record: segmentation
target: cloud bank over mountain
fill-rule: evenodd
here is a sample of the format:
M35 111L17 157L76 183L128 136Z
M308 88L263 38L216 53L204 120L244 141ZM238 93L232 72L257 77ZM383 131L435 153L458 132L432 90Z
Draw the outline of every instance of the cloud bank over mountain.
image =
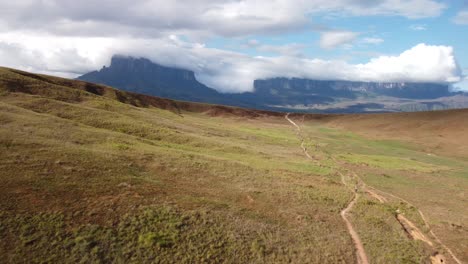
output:
M175 36L170 36L164 39L85 39L78 41L74 38L65 37L41 42L41 37L22 36L23 42L10 44L5 41L5 36L0 35L0 61L6 62L11 66L44 73L57 73L71 77L109 64L110 57L115 54L149 58L154 62L164 65L189 69L194 71L201 82L209 86L224 92L240 92L253 90L253 80L276 77L291 77L325 80L373 81L382 82L425 82L448 83L457 82L462 79L462 73L457 64L452 47L447 46L434 46L423 44L419 44L395 56L383 56L377 57L364 64L350 64L341 60L329 60L315 59L291 56L263 57L255 57L235 52L218 49L208 48L201 44L184 41Z
M327 1L323 0L288 0L266 1L213 0L175 1L149 0L134 1L126 0L81 1L63 0L19 0L0 3L0 65L19 68L31 71L73 77L109 64L112 55L117 54L148 58L159 64L193 70L200 81L209 86L224 92L240 92L253 90L253 80L274 77L292 77L318 79L373 81L398 81L450 83L460 81L463 77L451 46L419 44L386 56L376 56L365 63L354 64L342 59L323 59L304 55L302 50L308 43L294 43L279 45L264 44L257 42L248 44L260 51L276 54L275 56L263 57L229 49L208 47L204 43L206 39L218 37L255 39L255 36L288 34L297 31L308 31L320 34L319 46L326 50L349 45L353 42L377 45L383 43L384 39L364 37L360 42L361 32L334 29L315 22L313 17L321 13L331 17L376 16L393 16L414 19L439 16L446 7L442 2L431 0L384 0L380 1L358 0Z

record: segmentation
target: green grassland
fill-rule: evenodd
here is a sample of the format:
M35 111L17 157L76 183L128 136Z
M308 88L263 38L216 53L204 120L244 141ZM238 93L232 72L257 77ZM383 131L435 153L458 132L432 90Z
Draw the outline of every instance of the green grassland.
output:
M5 263L108 263L355 263L354 245L339 214L352 198L352 191L341 183L339 172L347 174L355 172L369 185L404 197L426 212L436 232L449 245L466 245L466 197L455 200L444 193L462 194L468 186L467 161L428 155L406 142L370 140L345 131L328 128L321 122L309 121L302 123L308 149L319 162L312 162L304 156L295 129L280 115L213 115L208 111L210 106L192 106L185 108L165 102L164 107L156 106L135 95L98 86L89 88L85 83L23 73L0 68L0 255ZM431 253L421 242L408 239L393 216L397 207L423 229L423 223L413 208L404 208L395 200L383 205L363 193L351 215L372 263L425 263ZM452 247L461 258L468 258L462 248ZM435 211L429 202L434 200L440 204ZM451 214L442 219L438 214Z
M0 199L1 253L6 262L174 262L182 263L205 262L301 262L352 262L354 258L352 243L338 214L351 195L329 175L330 171L307 161L298 147L299 141L293 131L283 119L266 120L258 119L212 117L202 113L168 111L150 107L135 107L110 98L80 91L72 100L57 87L59 96L48 85L42 86L36 80L6 72L32 88L48 90L35 92L9 92L4 85L0 101L1 195Z

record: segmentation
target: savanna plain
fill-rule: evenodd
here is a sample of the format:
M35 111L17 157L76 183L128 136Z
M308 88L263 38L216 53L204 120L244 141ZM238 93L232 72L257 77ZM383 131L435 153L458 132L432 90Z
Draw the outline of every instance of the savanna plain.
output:
M346 263L461 263L468 262L468 110L406 113L351 115L289 114L174 101L120 91L105 86L0 68L0 262L11 263ZM359 237L363 250L359 251L346 220Z

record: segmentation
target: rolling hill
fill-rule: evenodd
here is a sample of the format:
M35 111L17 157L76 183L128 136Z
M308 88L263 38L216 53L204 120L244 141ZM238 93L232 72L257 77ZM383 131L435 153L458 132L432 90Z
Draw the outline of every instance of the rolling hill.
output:
M141 263L438 263L462 263L468 261L468 213L466 209L468 184L468 132L468 109L432 112L348 115L285 113L171 100L118 90L108 86L36 74L0 67L0 258L6 263L134 262Z

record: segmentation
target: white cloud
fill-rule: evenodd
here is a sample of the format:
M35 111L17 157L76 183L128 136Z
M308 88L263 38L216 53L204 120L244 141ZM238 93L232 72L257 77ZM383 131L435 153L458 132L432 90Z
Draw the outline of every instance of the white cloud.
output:
M368 63L355 65L358 71L361 79L368 80L403 81L416 82L458 82L461 78L461 71L456 62L452 46L435 46L419 44L397 56L382 56L372 59Z
M409 27L411 30L418 31L423 31L427 30L427 29L426 25L412 25Z
M326 13L348 16L369 16L376 15L399 16L411 18L418 18L438 16L447 6L435 0L381 0L377 1L361 0L277 0L273 1L267 0L246 1L232 0L193 0L189 1L179 0L103 0L99 1L91 0L15 0L15 1L0 1L0 29L6 31L29 30L52 33L56 35L105 36L130 35L136 37L155 37L172 33L189 35L193 38L201 38L214 35L223 36L243 36L255 34L270 34L305 29L310 23L310 15L314 15Z
M44 40L42 35L9 33L0 34L0 65L8 66L38 72L70 76L101 68L104 65L108 65L113 54L119 54L146 57L159 64L189 69L194 71L201 82L220 91L233 92L249 91L253 89L253 80L276 77L320 79L324 80L387 81L438 82L443 83L461 81L461 73L456 61L451 47L420 44L396 56L379 56L364 64L353 65L343 61L335 61L288 56L266 57L254 57L235 52L209 48L200 43L195 43L184 41L174 36L154 39L142 38L98 38L94 39L70 37L48 37ZM20 41L12 43L12 39Z
M456 16L453 18L453 22L457 24L464 25L468 25L468 10L463 10L459 12L458 12Z
M372 44L376 45L380 44L384 42L384 39L380 38L369 37L365 38L361 41L365 44Z
M347 31L326 31L321 33L320 42L320 47L326 49L331 49L351 43L358 37L359 33Z
M80 73L86 72L100 64L104 61L109 60L114 48L118 46L119 40L107 38L87 38L65 37L59 37L51 35L37 35L29 33L0 33L0 65L45 73L53 74L57 73L62 76L70 77Z
M292 43L281 45L273 45L263 44L258 41L254 40L249 40L245 46L252 48L255 48L258 52L271 53L278 55L289 56L297 57L304 56L303 52L306 47L306 45L297 43Z

